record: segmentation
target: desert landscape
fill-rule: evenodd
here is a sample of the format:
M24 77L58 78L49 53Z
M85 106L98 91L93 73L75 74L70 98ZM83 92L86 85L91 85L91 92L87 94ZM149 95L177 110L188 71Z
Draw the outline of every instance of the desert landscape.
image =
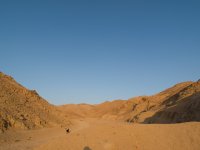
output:
M34 90L30 90L17 83L12 77L0 72L0 79L0 150L55 150L107 150L132 150L136 149L141 150L149 150L153 149L160 150L199 150L200 146L200 81L194 82L190 81L177 84L157 94L150 96L143 96L131 98L127 100L115 100L93 105L89 104L69 104L58 106L50 104L44 99ZM65 131L69 128L69 134Z
M169 0L165 1L153 0L80 0L73 1L65 0L0 0L0 137L0 150L200 150L200 28L200 0Z

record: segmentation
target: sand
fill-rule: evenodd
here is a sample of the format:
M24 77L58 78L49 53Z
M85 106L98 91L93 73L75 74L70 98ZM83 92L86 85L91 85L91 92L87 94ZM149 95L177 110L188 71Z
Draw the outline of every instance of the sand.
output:
M176 124L131 124L123 122L92 119L86 119L82 120L74 120L75 125L71 128L71 132L68 134L66 134L64 128L46 128L37 130L23 131L9 131L4 134L0 134L0 150L66 150L133 150L135 149L142 150L200 150L200 122L195 122Z
M117 100L96 105L81 104L75 105L71 104L60 106L56 106L49 103L44 99L34 90L29 90L18 83L11 77L0 72L0 150L136 150L200 150L200 82L186 82L178 84L153 96L142 96L127 100ZM64 127L70 128L71 132L67 135ZM158 124L160 123L169 123L167 124Z

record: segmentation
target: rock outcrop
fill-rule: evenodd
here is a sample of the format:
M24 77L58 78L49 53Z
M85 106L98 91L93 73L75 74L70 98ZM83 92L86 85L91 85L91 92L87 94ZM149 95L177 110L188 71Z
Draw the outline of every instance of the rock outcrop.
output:
M29 90L24 87L18 83L11 77L2 73L0 73L0 130L1 132L6 130L10 128L17 129L29 129L47 127L62 125L66 125L70 123L67 116L62 113L54 106L50 104L40 96L39 95L35 90Z

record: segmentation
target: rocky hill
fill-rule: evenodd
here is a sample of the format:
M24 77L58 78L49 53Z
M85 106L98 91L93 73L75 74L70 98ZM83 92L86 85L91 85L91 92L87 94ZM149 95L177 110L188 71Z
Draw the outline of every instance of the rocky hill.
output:
M92 105L88 105L89 109L84 109L86 106L80 108L79 104L75 106L74 109L68 109L71 108L67 105L60 107L60 109L72 114L76 111L76 117L80 116L83 117L92 117L111 120L118 120L130 122L145 123L175 123L193 121L200 121L200 82L184 82L178 84L155 95L151 96L143 96L132 98L128 100L117 100L109 102L105 102L101 104L90 106ZM85 111L87 113L81 113Z
M110 120L116 120L139 123L176 123L194 121L200 121L200 82L186 82L180 83L172 87L152 96L143 96L132 98L128 100L121 100L107 101L103 103L95 105L83 104L69 104L61 106L55 106L50 104L45 100L34 90L29 90L24 87L18 83L11 77L0 72L0 132L4 131L8 129L32 129L45 127L60 126L66 126L70 124L70 119L85 118L96 118Z
M95 107L94 105L86 104L67 104L65 105L59 106L58 108L66 114L68 114L71 119L83 118L94 117L96 112L95 111Z
M158 111L152 116L144 120L145 123L177 123L193 121L200 121L200 82L195 82L184 88L179 92L166 99L163 101L162 102L159 107L161 108L163 108Z
M48 127L60 125L67 125L71 123L68 121L68 117L62 113L54 106L50 104L40 96L39 95L35 90L29 90L24 87L16 82L13 78L1 72L0 75L0 130L1 132L6 130L10 128L17 129L31 129L35 128Z

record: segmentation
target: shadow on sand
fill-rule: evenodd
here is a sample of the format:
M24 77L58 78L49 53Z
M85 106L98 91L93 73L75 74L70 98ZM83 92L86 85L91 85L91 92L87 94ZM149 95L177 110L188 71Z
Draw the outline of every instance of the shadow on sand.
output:
M85 150L92 150L90 147L86 146L82 149Z

